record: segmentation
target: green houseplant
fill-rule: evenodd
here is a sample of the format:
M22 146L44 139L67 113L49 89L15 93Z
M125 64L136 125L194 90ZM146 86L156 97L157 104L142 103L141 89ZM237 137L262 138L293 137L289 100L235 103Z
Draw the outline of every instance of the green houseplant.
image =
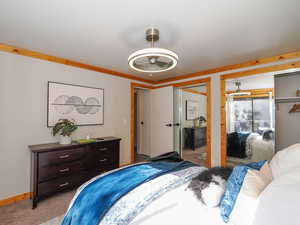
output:
M58 134L60 135L60 139L59 143L62 144L70 144L72 140L71 138L71 134L79 127L75 124L74 120L63 119L59 119L52 129L52 133L54 137L55 136Z

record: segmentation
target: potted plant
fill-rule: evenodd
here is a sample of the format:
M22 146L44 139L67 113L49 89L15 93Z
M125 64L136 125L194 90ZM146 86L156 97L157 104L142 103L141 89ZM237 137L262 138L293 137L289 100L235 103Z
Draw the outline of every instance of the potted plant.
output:
M72 121L67 119L59 119L52 129L52 133L55 137L58 133L60 136L59 144L71 144L72 140L70 136L78 127L77 126L73 120Z

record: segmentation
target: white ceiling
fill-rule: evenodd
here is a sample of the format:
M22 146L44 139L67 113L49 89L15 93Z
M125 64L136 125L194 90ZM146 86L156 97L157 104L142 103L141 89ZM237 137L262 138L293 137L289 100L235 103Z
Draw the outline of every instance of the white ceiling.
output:
M36 0L0 0L0 42L48 54L98 66L155 80L186 74L225 65L243 62L249 60L300 50L300 0L294 0L228 0L224 1L216 0L154 0L150 1L140 0ZM158 74L151 77L149 75L135 72L129 69L127 63L128 55L134 51L149 46L145 39L145 29L153 26L161 31L161 38L158 46L168 48L178 53L180 58L177 68L171 71Z
M275 73L273 72L269 73L268 73L243 77L236 79L231 79L226 81L226 90L229 91L235 91L237 88L235 84L236 81L240 81L242 83L241 84L240 88L243 90L255 89L268 88L274 88L274 77Z

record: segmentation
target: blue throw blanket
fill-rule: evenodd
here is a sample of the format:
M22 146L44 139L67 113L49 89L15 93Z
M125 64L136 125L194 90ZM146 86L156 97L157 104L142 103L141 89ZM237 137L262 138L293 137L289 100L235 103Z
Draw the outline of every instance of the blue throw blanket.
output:
M165 174L190 167L195 165L193 163L185 161L180 162L153 162L135 165L121 169L101 177L88 184L77 196L64 218L61 225L98 225L105 214L116 201L136 187L148 181Z

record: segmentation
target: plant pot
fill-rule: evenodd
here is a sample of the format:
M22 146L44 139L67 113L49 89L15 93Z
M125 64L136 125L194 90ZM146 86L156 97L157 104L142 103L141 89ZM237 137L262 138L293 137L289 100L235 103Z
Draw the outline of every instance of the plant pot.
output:
M72 140L70 136L66 136L60 135L59 144L64 145L71 144Z

